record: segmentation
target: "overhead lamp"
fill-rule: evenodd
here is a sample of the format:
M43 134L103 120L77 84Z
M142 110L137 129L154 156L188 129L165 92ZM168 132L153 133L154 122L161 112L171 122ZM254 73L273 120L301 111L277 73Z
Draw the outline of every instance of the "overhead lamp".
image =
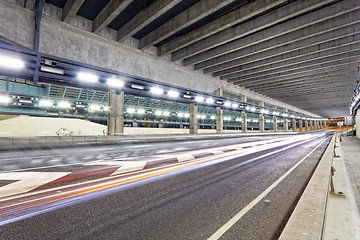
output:
M184 117L188 118L190 115L191 114L186 113L185 112Z
M78 108L85 108L86 106L82 104L76 104L75 107Z
M11 102L11 98L7 96L1 95L0 96L0 103L5 103L6 104Z
M51 107L53 105L53 101L49 100L41 100L39 103L40 106L47 107Z
M250 110L252 108L250 106L246 106L245 108L246 110Z
M238 108L239 105L235 103L233 104L232 105L233 108Z
M104 106L103 109L104 111L108 111L109 109L109 107L108 106Z
M80 72L77 74L77 78L82 81L90 83L96 83L98 80L98 76L94 74L85 72Z
M13 69L15 70L19 70L23 68L24 68L25 64L21 59L7 56L2 55L1 57L0 55L0 67Z
M184 117L184 113L178 113L178 115L177 113L178 117Z
M168 111L164 111L163 114L165 116L169 116L170 114L170 112Z
M240 108L244 109L245 107L246 106L242 104L241 106L240 104Z
M265 113L265 109L261 109L260 111L261 113Z
M159 115L157 116L162 115L162 111L157 110L156 112L155 110L155 115Z
M206 101L206 103L211 104L212 104L216 101L212 98L207 98Z
M134 89L143 90L144 90L144 86L139 85L135 84L131 84L131 86L130 87Z
M231 106L231 103L230 102L226 102L225 101L224 106L229 107Z
M211 117L212 121L213 120L216 118L213 114Z
M206 115L201 115L200 117L201 119L205 119L206 117Z
M137 112L139 114L144 114L145 113L145 109L138 109Z
M63 102L59 102L58 105L59 108L69 108L71 106L69 102L65 101L61 101Z
M175 98L179 96L179 92L172 90L167 93L169 97Z
M189 99L193 98L189 95L184 94L183 97Z
M254 119L253 122L257 122L256 123L260 121L256 119Z
M128 108L126 112L131 114L134 113L135 113L135 109L133 108Z
M152 87L150 90L153 94L158 95L164 94L162 93L165 91L162 91L164 90L158 87Z
M195 99L195 101L199 102L203 102L204 101L204 97L200 96L196 96Z
M216 103L221 105L222 104L224 103L221 101L216 101Z
M255 113L256 109L255 107L251 107L250 111L251 110L253 113L254 111Z
M271 112L269 110L265 110L264 112L265 114L269 114Z
M290 118L295 118L295 116L294 115L290 115Z
M91 104L89 108L90 110L95 111L100 111L100 105L95 104Z
M123 81L113 77L106 80L108 81L106 82L109 86L117 88L120 88L124 86L124 82Z
M236 118L235 121L240 122L241 122L241 118Z
M64 75L64 69L61 69L48 66L40 66L40 71L52 73L62 75Z

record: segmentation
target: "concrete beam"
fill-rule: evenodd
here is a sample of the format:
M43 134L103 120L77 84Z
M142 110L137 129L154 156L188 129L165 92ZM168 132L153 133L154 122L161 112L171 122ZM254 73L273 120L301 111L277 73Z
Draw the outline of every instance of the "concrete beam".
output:
M360 8L360 3L351 2L350 0L345 2L340 2L316 11L274 26L253 34L237 39L217 47L213 47L211 50L202 52L192 57L188 57L188 54L180 58L181 59L185 58L183 62L186 65L193 64L228 53L241 48L246 48L252 45L267 41L272 39L272 45L281 44L285 41L275 41L274 39L283 35L291 39L306 38L307 34L303 33L300 35L295 35L296 31L305 28L311 29L312 26L317 28L317 34L321 33L325 29L334 28L333 25L339 25L338 22L344 22L351 23L351 18L355 21L359 21L359 19L355 17L359 15L356 10ZM176 51L172 55L172 60L176 59Z
M310 60L306 60L302 61L302 57L295 62L291 61L284 61L283 65L281 63L268 66L264 67L259 67L256 71L252 70L245 71L241 71L225 75L221 77L221 80L224 80L236 78L240 78L244 81L266 77L271 76L275 74L284 74L290 71L296 73L305 70L310 71L308 70L317 69L323 67L340 64L344 62L348 62L348 60L353 58L357 56L360 52L360 43L351 46L341 47L330 52L325 52L324 56L310 58ZM339 53L335 53L336 51L340 51Z
M146 8L139 13L123 26L117 31L117 41L123 42L128 39L143 28L163 14L181 2L181 0L162 0L160 1L154 1Z
M75 15L82 5L85 0L67 0L63 9L62 16L62 21L67 22L68 22L69 18Z
M110 0L110 1L105 7L96 17L93 22L92 31L96 33L100 32L116 18L133 0Z
M227 28L229 28L239 23L247 20L255 16L286 2L286 0L254 0L256 1L251 1L229 13L218 18L214 21L208 23L196 29L196 31L192 31L164 44L158 48L158 55L160 56L177 50L197 41L221 31Z
M163 40L177 32L182 29L187 27L212 13L233 2L235 0L203 0L198 2L186 10L182 12L178 15L168 21L158 28L151 32L147 35L140 39L140 50L150 46L155 44Z
M274 38L272 41L267 41L244 48L236 49L232 52L204 61L194 65L195 69L198 70L204 68L204 73L218 72L258 61L260 59L267 59L285 54L285 57L292 57L291 52L298 52L300 55L307 52L316 51L327 47L331 47L331 42L334 41L342 45L347 40L339 40L345 37L352 38L354 34L360 33L360 21L357 23L353 23L349 24L347 20L342 19L340 23L334 23L330 25L323 25L316 29L312 28L307 28L296 31L294 34L289 34L279 37Z
M255 70L257 72L264 71L270 69L276 69L280 67L289 66L299 63L310 63L316 60L320 60L326 57L341 53L352 51L354 49L358 49L360 45L360 32L354 35L332 41L321 44L316 45L299 50L297 50L271 57L265 59L261 58L257 61L230 68L219 72L215 72L213 75L215 78L219 76L224 77L229 74L238 73L242 73L245 75L250 72Z
M241 85L242 86L246 87L247 83L249 83L253 84L256 82L261 83L270 82L280 78L283 78L287 76L290 77L311 76L313 74L330 71L335 71L331 68L335 68L340 69L341 67L346 68L350 68L358 63L359 59L359 57L352 57L347 59L339 61L330 62L328 65L324 64L323 65L319 65L318 68L314 67L303 68L299 70L293 72L289 71L281 73L275 73L267 76L261 79L248 79L244 80L243 78L232 78L228 80L228 82ZM252 81L254 82L248 82L250 81L248 80Z
M255 18L251 21L246 22L237 26L225 29L210 36L172 53L171 56L172 61L176 61L196 54L209 49L215 47L251 34L270 27L299 15L305 13L330 2L333 2L333 0L318 1L314 0L308 0L306 1L296 1L292 3L288 4L281 8L270 11L259 18Z
M25 0L25 4L24 7L31 10L34 10L35 6L36 0Z

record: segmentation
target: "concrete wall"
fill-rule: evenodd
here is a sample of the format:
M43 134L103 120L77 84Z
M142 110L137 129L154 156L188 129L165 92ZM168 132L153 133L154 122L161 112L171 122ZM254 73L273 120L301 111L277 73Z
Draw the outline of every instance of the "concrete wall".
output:
M358 110L356 115L355 117L356 133L356 137L360 139L360 110Z

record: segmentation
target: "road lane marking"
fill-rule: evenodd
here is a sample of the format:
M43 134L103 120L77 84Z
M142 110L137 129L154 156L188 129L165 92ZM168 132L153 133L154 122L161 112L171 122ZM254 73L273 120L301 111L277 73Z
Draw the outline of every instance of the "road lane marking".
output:
M15 182L11 183L4 186L0 187L0 198L22 193L28 192L49 182L53 181L71 173L72 172L18 172L14 173L10 172L8 173L4 173L0 174L0 180L18 180Z
M279 178L263 192L245 207L242 209L232 218L219 229L210 237L209 236L208 240L217 240L234 225L238 221L251 209L257 204L284 179L294 170L306 159L318 148L326 141L327 141L328 137L327 138L319 143L315 148L299 161L283 175Z

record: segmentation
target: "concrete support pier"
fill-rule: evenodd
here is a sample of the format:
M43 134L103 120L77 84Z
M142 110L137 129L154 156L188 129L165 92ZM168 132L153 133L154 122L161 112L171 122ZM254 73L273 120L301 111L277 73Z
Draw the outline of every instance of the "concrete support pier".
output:
M276 132L278 131L278 126L277 117L275 116L273 116L273 131Z
M241 124L242 122L241 126L242 132L247 132L247 112L245 111L241 111L241 115L242 119Z
M299 131L302 132L303 130L303 121L301 120L299 120Z
M309 121L307 120L305 120L305 130L306 132L309 131Z
M285 132L289 131L289 121L286 117L284 120L284 131L287 131Z
M108 117L107 130L108 128L108 135L116 135L123 134L124 132L124 91L121 91L119 95L115 90L111 90L109 91L108 104L109 108Z
M190 103L190 134L197 134L198 132L198 121L197 117L198 111L198 106L194 103Z
M292 119L292 131L295 132L297 131L296 126L296 119Z
M313 122L314 121L310 120L310 131L313 131Z
M219 134L223 133L223 109L220 107L216 107L216 133Z

